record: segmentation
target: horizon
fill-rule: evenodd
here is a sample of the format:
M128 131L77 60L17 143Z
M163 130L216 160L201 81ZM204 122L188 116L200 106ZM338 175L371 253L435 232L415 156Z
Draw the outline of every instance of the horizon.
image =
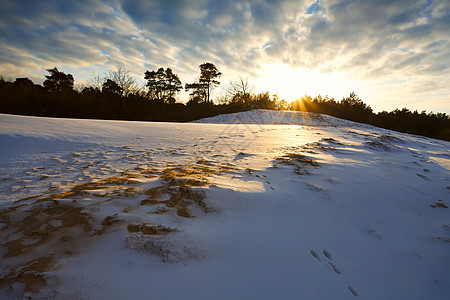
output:
M145 71L170 67L180 78L183 83L193 82L199 75L198 65L207 61L214 63L223 74L219 88L215 90L214 99L225 88L229 81L241 77L248 78L256 93L268 91L290 102L305 96L328 95L338 100L354 91L376 112L406 107L411 110L450 113L450 88L446 86L449 75L449 5L443 1L397 1L393 2L319 1L287 1L272 3L268 1L228 2L203 1L187 2L142 1L118 2L84 1L73 3L63 3L52 1L37 3L7 1L0 12L2 19L0 30L0 75L10 78L26 77L41 85L47 69L55 67L74 76L76 84L84 84L96 74L100 75L121 66L130 72L142 85ZM183 91L177 99L187 102L187 93Z

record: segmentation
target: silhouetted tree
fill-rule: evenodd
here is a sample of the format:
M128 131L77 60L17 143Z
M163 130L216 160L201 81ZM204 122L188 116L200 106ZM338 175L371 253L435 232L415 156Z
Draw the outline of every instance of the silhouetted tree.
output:
M199 80L200 83L203 83L207 85L207 100L208 104L210 102L210 98L211 90L212 85L218 85L221 83L215 79L219 77L223 74L219 72L215 65L211 63L204 63L199 66L200 68L201 74Z
M253 95L252 100L251 98L251 103L250 107L253 109L267 109L274 110L276 107L276 103L278 99L278 95L273 95L272 98L273 96L272 100L268 91L264 92L266 93L260 93L256 95Z
M342 99L340 104L342 109L344 110L344 114L341 116L347 119L360 122L367 122L373 113L372 108L365 103L352 91L349 96Z
M186 90L195 90L199 91L201 90L205 90L205 102L210 104L211 100L210 99L211 89L213 85L218 85L221 83L215 79L219 77L223 74L218 71L217 67L211 63L204 63L199 66L201 74L199 78L198 83L186 84L185 87Z
M84 87L81 92L82 95L99 95L101 93L100 89L96 87L88 86L89 87Z
M115 94L119 96L122 96L123 92L123 89L115 82L110 79L107 79L103 84L102 88L102 92L108 94Z
M59 71L56 67L52 69L47 69L47 71L51 74L49 75L45 75L46 79L43 84L47 91L52 92L63 93L73 91L74 83L74 79L72 75L70 74L64 74L66 73Z
M175 95L182 89L182 85L180 80L177 74L173 73L173 72L169 67L165 70L162 68L160 68L156 71L146 71L143 78L147 80L148 96L152 99L159 100L163 102L170 103L175 103Z
M360 99L359 96L357 96L355 92L351 92L349 96L348 97L344 97L341 101L341 105L344 107L351 108L353 109L362 111L369 110L371 111L371 108Z
M16 78L14 82L14 86L17 88L24 89L30 89L34 88L34 84L30 79L26 78Z
M190 99L188 103L192 104L196 104L207 103L207 85L203 83L192 83L190 84L186 84L185 86L185 90L191 90L190 95Z

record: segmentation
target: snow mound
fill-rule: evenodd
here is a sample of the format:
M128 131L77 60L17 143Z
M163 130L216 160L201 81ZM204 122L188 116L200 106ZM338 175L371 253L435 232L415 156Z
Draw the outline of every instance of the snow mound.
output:
M205 123L228 124L276 124L295 125L318 126L343 126L348 127L361 126L362 124L325 115L316 113L295 111L279 111L258 109L250 111L228 114L223 114L216 116L193 121L193 123Z

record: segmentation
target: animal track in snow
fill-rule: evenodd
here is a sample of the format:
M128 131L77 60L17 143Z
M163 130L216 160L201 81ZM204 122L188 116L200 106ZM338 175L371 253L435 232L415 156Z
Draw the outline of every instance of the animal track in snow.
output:
M331 254L328 250L324 249L322 252L325 258L325 260L335 273L339 275L342 274L341 270L333 263L332 255ZM322 261L318 253L314 250L310 250L311 255L319 262L323 262Z
M426 176L422 174L418 173L416 175L421 178L425 180L429 180L430 179Z
M323 250L323 252L324 256L330 260L331 261L332 261L332 257L330 253L326 250Z
M334 272L338 275L342 275L342 271L336 265L333 261L333 259L332 255L328 250L324 249L322 253L324 257L322 259L321 257L315 250L311 249L310 253L317 261L317 262L329 265ZM352 293L353 296L358 297L359 297L359 293L351 286L347 285L348 290Z
M331 266L333 270L336 274L340 275L343 273L330 261L329 260L329 265Z
M348 286L349 291L354 295L352 296L358 297L359 295L356 290L349 285Z
M270 186L271 190L275 190L275 189L272 185L271 187L271 182L270 182L266 180L266 183Z
M310 250L311 255L319 262L321 262L321 260L319 256L314 250Z

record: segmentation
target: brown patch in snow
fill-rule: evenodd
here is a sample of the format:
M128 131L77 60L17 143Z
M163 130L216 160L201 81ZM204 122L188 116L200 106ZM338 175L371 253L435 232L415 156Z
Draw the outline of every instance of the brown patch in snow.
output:
M309 169L309 167L313 167L317 168L321 165L316 161L302 154L294 153L288 153L284 155L276 158L276 160L278 163L287 165L294 166L294 170L295 174L300 175L308 175L310 174Z
M168 227L165 227L161 225L153 225L148 223L145 223L141 224L129 224L127 227L128 232L133 233L141 233L145 235L167 235L167 234L175 231L176 229Z
M208 177L214 175L235 170L232 165L222 163L215 166L202 162L195 165L169 167L161 171L142 166L107 178L80 183L61 191L61 187L49 189L47 193L35 195L17 200L12 207L0 209L0 252L3 270L0 280L0 290L20 282L26 291L36 292L47 283L52 273L58 266L59 259L75 254L92 243L101 235L121 221L120 214L128 213L133 209L129 207L122 208L120 213L97 219L93 213L101 204L114 198L121 198L137 195L143 195L148 197L141 201L141 205L159 205L153 214L176 213L178 217L188 218L193 217L200 212L207 213L212 210L205 201L206 195L203 189L210 186ZM142 223L128 225L129 234L136 237L140 235L153 236L163 239L165 235L176 229ZM149 189L142 188L145 178L159 177L160 185ZM171 245L161 241L165 248ZM80 201L80 200L96 199L98 201Z
M430 205L430 206L434 208L448 208L448 207L442 200L438 200L438 202L434 203L436 204Z
M41 286L46 284L46 276L43 274L57 268L56 262L59 258L67 256L79 251L79 247L96 233L93 229L93 217L80 206L73 202L66 203L57 201L37 202L33 204L14 206L0 210L0 218L5 225L0 229L1 245L3 251L2 262L5 268L5 274L0 280L0 289L15 282L21 282L24 286L25 290L35 292ZM101 230L108 225L106 221Z

